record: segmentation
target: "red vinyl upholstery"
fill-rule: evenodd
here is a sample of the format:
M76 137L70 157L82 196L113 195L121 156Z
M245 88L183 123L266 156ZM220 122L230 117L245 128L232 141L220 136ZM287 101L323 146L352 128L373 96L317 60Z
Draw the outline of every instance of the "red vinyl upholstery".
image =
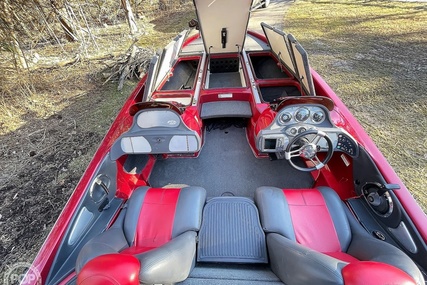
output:
M375 262L369 261L363 262L355 262L351 263L343 268L342 273L345 285L387 285L391 284L408 285L416 285L415 281L405 272L397 268L384 263Z
M145 195L143 203L139 215L133 243L135 244L121 252L123 253L134 254L142 253L161 246L170 241L172 237L172 231L176 206L180 191L180 189L148 189Z
M266 234L271 267L274 273L286 284L332 284L363 285L374 284L378 285L393 284L424 284L423 276L413 261L399 249L368 234L354 218L335 192L329 187L319 187L315 189L281 189L273 187L261 187L256 190L255 198L260 214L261 223ZM358 275L364 282L357 281Z
M313 189L309 189L305 191L285 190L283 192L288 202L296 240L300 244L306 245L310 248L320 252L337 252L341 251L340 243L336 231L334 224L323 197L319 191ZM315 229L313 226L315 224Z
M78 276L77 284L84 285L115 285L119 284L124 285L140 285L138 276L140 268L140 264L138 259L132 255L118 254L106 254L93 259L88 262Z
M160 188L150 188L145 186L136 189L112 227L89 241L82 249L79 254L76 265L78 280L77 284L137 284L141 283L154 284L174 283L186 280L194 264L196 248L196 236L200 226L203 207L206 199L206 190L199 187L185 187L180 189Z

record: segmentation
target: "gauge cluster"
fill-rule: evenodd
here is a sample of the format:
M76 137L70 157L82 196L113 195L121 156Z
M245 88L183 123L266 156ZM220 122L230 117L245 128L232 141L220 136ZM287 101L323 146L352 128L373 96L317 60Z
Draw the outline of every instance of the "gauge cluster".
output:
M326 111L323 107L317 106L292 106L285 108L278 113L276 118L276 122L279 126L283 126L291 124L300 123L316 124L320 124L324 122L327 117Z
M260 152L277 154L283 152L294 137L307 131L320 131L328 135L332 142L334 150L346 153L351 156L357 156L358 152L358 142L348 133L344 129L336 127L331 120L328 109L322 105L316 104L299 104L297 105L290 105L285 107L279 111L271 124L267 127L259 132L257 136L257 147ZM322 151L327 148L324 140L319 140L317 144L319 150ZM307 135L307 139L314 137L316 135Z

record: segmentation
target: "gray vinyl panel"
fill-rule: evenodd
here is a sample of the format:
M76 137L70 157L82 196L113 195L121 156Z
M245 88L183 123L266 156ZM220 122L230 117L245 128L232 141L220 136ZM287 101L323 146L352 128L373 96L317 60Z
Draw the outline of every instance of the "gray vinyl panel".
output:
M254 198L255 189L261 186L273 186L281 188L308 188L312 187L313 179L309 173L299 171L290 166L286 160L257 159L250 148L246 136L246 130L242 128L230 127L225 129L216 129L205 133L205 143L198 158L171 158L157 161L149 180L150 184L154 187L162 187L168 184L185 184L193 186L200 186L206 189L208 197L212 197L230 194Z

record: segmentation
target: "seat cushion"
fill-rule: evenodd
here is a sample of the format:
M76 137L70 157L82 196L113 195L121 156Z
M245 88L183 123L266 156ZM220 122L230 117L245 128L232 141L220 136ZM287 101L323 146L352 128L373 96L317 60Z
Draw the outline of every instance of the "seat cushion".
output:
M125 222L132 223L137 222L133 239L134 248L144 249L144 251L159 247L172 239L172 232L175 219L175 214L181 189L163 189L149 188L144 191L145 196L141 207L140 208L138 217L136 220L126 219Z
M319 252L345 252L350 244L351 238L351 230L347 219L345 213L342 202L336 193L331 189L327 187L320 187L316 189L282 189L274 187L261 187L256 190L255 196L255 200L260 212L260 217L263 228L266 233L277 233Z
M115 268L114 262L110 262L112 256L132 256L141 264L141 269L136 273L142 283L176 283L184 280L190 272L195 258L196 246L196 234L200 227L203 208L206 198L206 190L200 187L168 188L152 188L145 186L135 190L112 227L95 237L85 244L79 254L76 264L76 271L80 279L92 282L98 282L96 276L101 278L99 282L111 282L115 280L105 271L110 271L121 276ZM107 259L109 267L90 265L101 265ZM122 277L126 278L127 270ZM117 269L122 265L117 264Z
M324 198L321 192L316 189L307 189L303 191L287 190L282 190L288 203L295 236L297 242L319 252L341 252L341 245L332 219Z
M129 200L128 209L123 226L124 232L128 243L134 245L128 251L134 254L143 252L158 247L162 245L186 231L198 231L200 227L203 206L206 198L206 194L204 189L199 187L185 187L180 189L168 188L152 188L146 186L136 189ZM140 252L137 252L139 248Z

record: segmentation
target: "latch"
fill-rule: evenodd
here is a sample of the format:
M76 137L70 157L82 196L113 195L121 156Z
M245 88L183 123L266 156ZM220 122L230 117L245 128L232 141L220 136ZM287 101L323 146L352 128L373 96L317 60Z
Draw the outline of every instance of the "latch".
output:
M221 38L222 48L226 48L227 38L227 30L226 28L222 28L221 33Z

